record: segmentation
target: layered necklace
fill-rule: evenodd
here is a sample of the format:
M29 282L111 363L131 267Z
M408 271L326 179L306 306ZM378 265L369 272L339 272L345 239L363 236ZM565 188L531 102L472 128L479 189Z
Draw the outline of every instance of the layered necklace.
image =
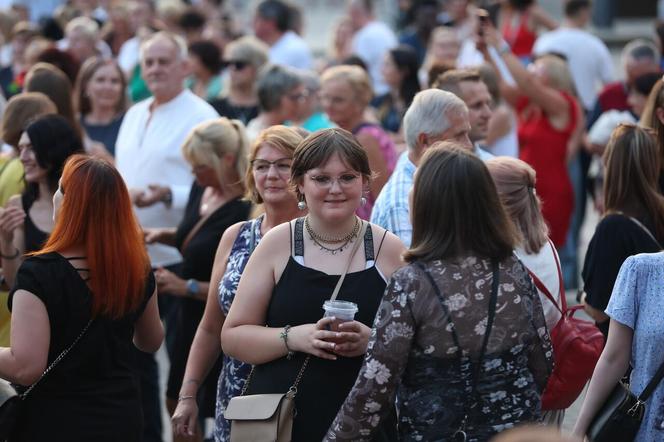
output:
M355 215L355 223L351 231L346 235L337 237L321 235L314 231L310 224L308 215L304 221L305 227L311 239L320 249L333 255L337 253L341 253L350 243L352 243L357 236L360 228L359 218ZM340 244L335 247L329 247L324 244Z

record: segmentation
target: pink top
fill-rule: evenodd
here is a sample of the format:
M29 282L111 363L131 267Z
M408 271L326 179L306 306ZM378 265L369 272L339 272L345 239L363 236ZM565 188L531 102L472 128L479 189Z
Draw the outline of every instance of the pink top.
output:
M390 137L379 125L371 123L362 123L353 129L352 133L356 136L360 134L368 134L378 141L380 150L384 158L389 178L395 167L397 160L397 155L394 143ZM369 220L376 196L372 196L369 192L366 196L367 202L364 206L359 207L356 214L365 220Z

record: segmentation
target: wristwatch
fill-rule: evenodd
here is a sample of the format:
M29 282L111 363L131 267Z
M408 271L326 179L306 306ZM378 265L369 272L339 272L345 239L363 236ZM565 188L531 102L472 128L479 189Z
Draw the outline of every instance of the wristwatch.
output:
M193 279L188 279L186 282L186 291L187 295L192 296L196 296L199 292L199 283L197 280Z

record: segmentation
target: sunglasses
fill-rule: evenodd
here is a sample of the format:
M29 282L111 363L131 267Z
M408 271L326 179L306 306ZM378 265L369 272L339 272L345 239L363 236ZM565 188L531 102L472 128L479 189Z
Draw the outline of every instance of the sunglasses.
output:
M250 63L246 61L236 60L229 60L225 62L226 66L233 68L235 70L242 70L246 67L250 65Z

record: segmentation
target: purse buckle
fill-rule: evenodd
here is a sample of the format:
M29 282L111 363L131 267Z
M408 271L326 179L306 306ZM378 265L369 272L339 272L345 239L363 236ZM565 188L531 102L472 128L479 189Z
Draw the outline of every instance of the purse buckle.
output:
M452 437L455 442L466 442L467 438L467 435L465 431L466 425L467 415L465 415L462 420L460 425L458 429L453 433Z
M631 407L627 410L627 414L632 417L636 417L638 413L640 408L646 403L642 401L638 399L637 399L636 403Z

